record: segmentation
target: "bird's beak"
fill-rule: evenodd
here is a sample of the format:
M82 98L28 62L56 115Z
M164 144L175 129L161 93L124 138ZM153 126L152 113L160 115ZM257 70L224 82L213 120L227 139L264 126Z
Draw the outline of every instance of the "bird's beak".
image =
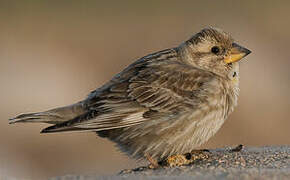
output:
M251 53L251 51L235 43L233 43L229 55L225 57L224 61L227 63L231 63L239 61L241 59Z

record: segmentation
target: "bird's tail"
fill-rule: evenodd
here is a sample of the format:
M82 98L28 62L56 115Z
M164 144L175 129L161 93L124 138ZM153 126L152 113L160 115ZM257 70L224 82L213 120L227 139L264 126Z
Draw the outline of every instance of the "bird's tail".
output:
M81 102L75 104L63 107L57 108L42 112L32 113L26 114L22 114L13 118L9 119L9 124L20 123L32 122L36 122L38 123L40 122L52 124L57 124L74 118L84 113L85 113L85 109L82 104Z

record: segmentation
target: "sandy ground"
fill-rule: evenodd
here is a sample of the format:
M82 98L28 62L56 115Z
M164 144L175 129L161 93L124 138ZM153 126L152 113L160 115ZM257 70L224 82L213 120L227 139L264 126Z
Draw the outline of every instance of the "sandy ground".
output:
M250 147L246 147L238 152L231 151L231 148L227 148L210 150L206 159L199 159L190 164L185 166L169 168L170 167L163 167L155 169L150 169L146 167L142 167L130 170L124 170L117 175L107 176L85 175L70 175L52 178L51 180L84 180L107 179L195 179L237 179L290 179L290 146L283 146Z

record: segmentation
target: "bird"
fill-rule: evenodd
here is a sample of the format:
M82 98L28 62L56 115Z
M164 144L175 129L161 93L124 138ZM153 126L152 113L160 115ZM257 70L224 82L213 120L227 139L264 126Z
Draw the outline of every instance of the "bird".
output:
M49 133L73 131L83 131L94 132L99 136L113 141L124 152L136 159L142 159L147 158L153 164L172 156L189 152L197 148L204 143L218 131L237 105L239 90L239 61L252 52L240 45L226 32L220 29L212 27L206 27L176 47L167 49L147 55L137 60L123 70L102 86L93 91L84 99L74 104L49 110L42 112L23 114L9 120L10 124L32 122L52 124L40 133Z

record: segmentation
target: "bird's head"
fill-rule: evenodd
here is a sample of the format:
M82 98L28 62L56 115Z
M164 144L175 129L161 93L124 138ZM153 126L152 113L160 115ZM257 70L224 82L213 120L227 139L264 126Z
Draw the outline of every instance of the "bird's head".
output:
M232 68L232 64L237 62L250 53L251 51L241 46L234 42L233 38L228 34L220 29L212 28L206 28L196 34L183 44L182 47L186 51L185 55L188 56L185 58L188 63L201 69L209 71L222 76L227 76L229 72Z

